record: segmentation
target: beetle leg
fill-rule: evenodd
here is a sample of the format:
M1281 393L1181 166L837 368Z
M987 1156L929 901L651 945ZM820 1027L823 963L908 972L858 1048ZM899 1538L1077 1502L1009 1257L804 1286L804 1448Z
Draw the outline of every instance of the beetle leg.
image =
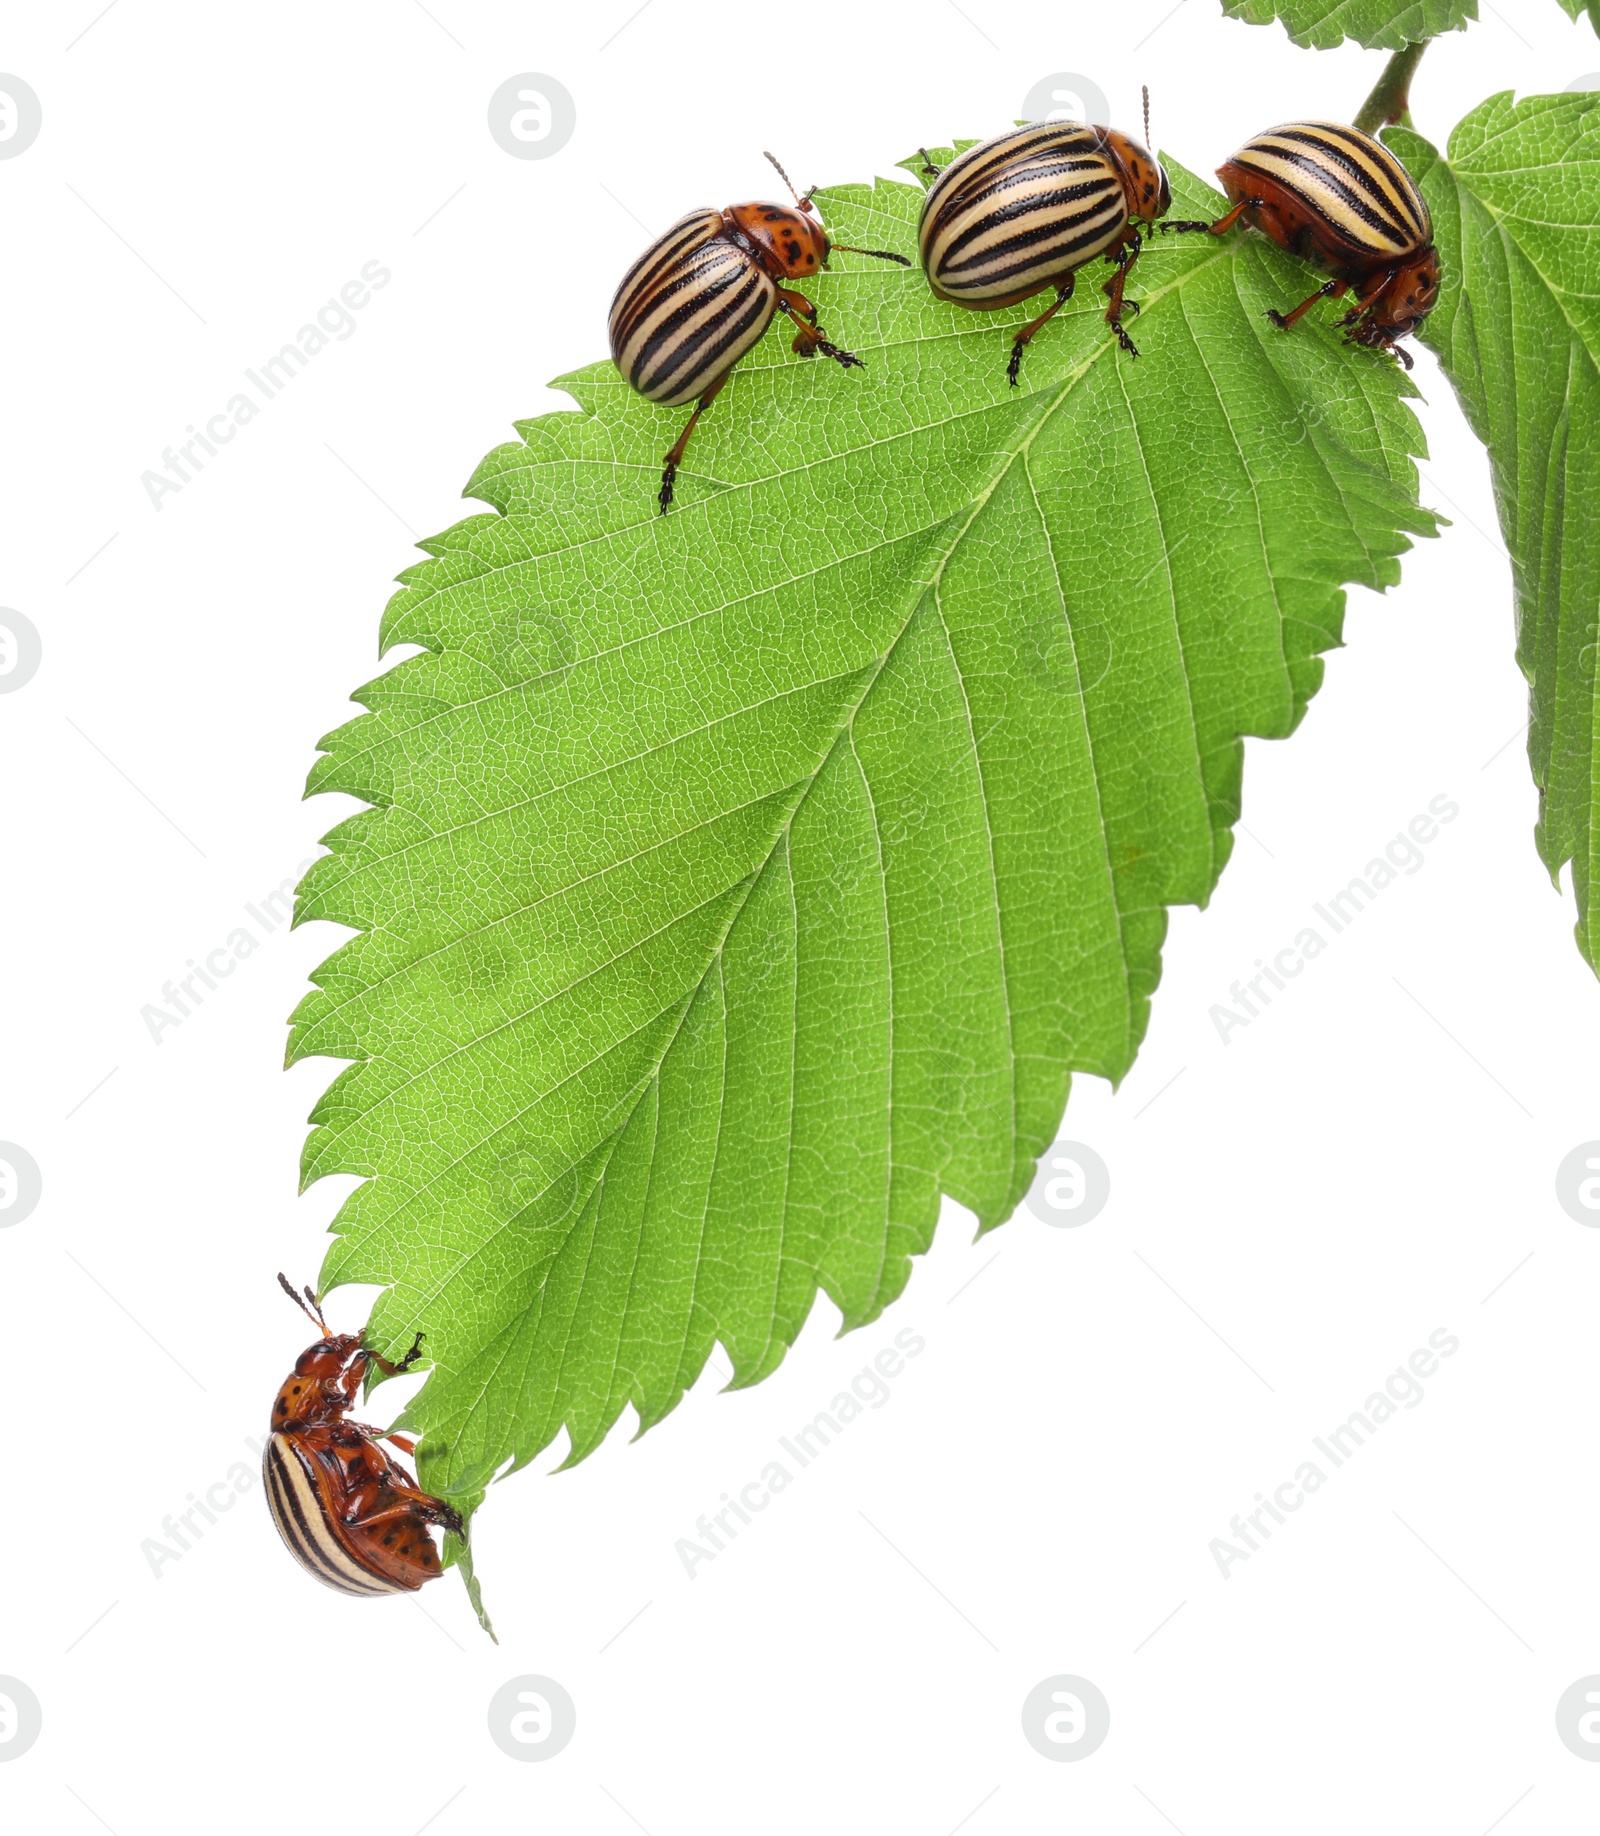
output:
M1348 291L1348 283L1340 279L1329 281L1294 308L1289 314L1285 315L1270 309L1266 315L1273 324L1284 330L1292 328L1307 311L1318 301L1325 298L1338 298Z
M362 1423L348 1422L346 1426L375 1441L387 1440L408 1455L414 1455L417 1443L413 1437Z
M1164 220L1154 226L1163 232L1189 233L1202 231L1219 236L1231 229L1251 207L1260 207L1265 201L1260 199L1241 199L1222 217L1213 222L1190 220Z
M673 502L676 472L698 421L727 381L732 371L728 371L711 384L702 395L678 440L666 456L658 498L660 514L665 515Z
M367 1356L384 1374L392 1376L405 1374L421 1355L422 1333L418 1331L413 1344L397 1364L374 1352L368 1351Z
M796 328L796 334L791 347L798 356L809 357L814 355L823 341L817 329L818 310L804 295L792 290L779 287L777 291L777 306Z
M1073 295L1076 273L1069 273L1058 285L1056 300L1049 308L1016 333L1007 369L1007 378L1012 387L1018 386L1023 350L1033 337Z
M821 336L817 328L817 309L808 299L794 291L780 288L778 292L778 307L797 327L792 349L799 355L808 358L817 354L834 359L844 367L865 367L864 361L853 353L836 346Z
M1138 302L1125 302L1124 293L1128 272L1143 247L1142 237L1138 229L1133 229L1124 248L1118 253L1108 257L1116 266L1116 273L1102 288L1111 301L1104 318L1115 332L1122 349L1135 357L1140 353L1122 326L1122 315L1125 309L1137 314L1140 309Z
M1347 341L1363 345L1393 356L1404 369L1410 371L1414 366L1412 357L1396 340L1393 332L1375 325L1370 318L1379 303L1395 282L1399 269L1392 269L1383 273L1357 300L1357 304L1338 321L1339 327L1345 331Z
M352 1483L346 1494L342 1521L352 1526L366 1528L412 1511L426 1520L460 1532L462 1521L458 1510L427 1493L376 1446L369 1444L363 1451L365 1477Z
M1368 324L1354 326L1346 332L1347 341L1366 347L1391 356L1407 371L1414 369L1414 362L1409 352L1398 342L1394 333L1369 322Z
M392 1493L373 1509L354 1515L348 1515L342 1520L352 1527L369 1529L398 1517L421 1516L426 1522L436 1523L458 1534L462 1533L463 1521L458 1511L452 1506L417 1489L397 1485Z
M924 162L922 170L924 177L938 177L941 169L932 164L930 156L925 148L920 147L916 150L922 155Z
M1391 287L1398 273L1398 269L1391 269L1380 275L1364 294L1359 295L1356 304L1337 322L1341 328L1357 325L1364 317L1371 313L1383 296Z

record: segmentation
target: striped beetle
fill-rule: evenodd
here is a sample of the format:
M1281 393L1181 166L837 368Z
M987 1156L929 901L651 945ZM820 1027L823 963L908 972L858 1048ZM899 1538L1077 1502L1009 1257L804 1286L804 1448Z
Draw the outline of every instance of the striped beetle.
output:
M264 1485L274 1522L291 1553L317 1580L341 1593L365 1597L416 1590L442 1571L428 1526L433 1523L464 1535L463 1519L452 1506L423 1492L377 1443L386 1438L411 1455L416 1445L410 1438L345 1420L370 1363L389 1375L405 1373L420 1355L421 1335L398 1365L363 1346L359 1335L331 1335L309 1286L303 1299L280 1272L278 1281L325 1335L301 1354L276 1397L263 1463Z
M1308 120L1272 128L1251 139L1218 170L1232 208L1215 222L1170 222L1163 229L1223 234L1242 219L1294 254L1332 271L1333 277L1288 313L1266 314L1281 329L1291 328L1317 300L1356 291L1357 302L1338 323L1352 342L1394 354L1409 370L1413 360L1395 341L1416 330L1437 302L1442 277L1428 206L1398 158L1377 140L1352 126Z
M1138 303L1124 299L1127 274L1143 245L1144 232L1170 208L1170 187L1163 169L1145 147L1116 130L1066 121L1046 121L1017 128L966 150L940 172L922 149L925 174L936 178L924 199L919 226L919 254L935 295L974 310L999 310L1018 303L1054 284L1058 294L1053 304L1014 335L1007 376L1017 386L1024 347L1073 294L1077 270L1104 252L1117 271L1103 289L1111 301L1104 316L1125 352L1140 354L1122 324L1123 311L1138 312ZM1150 136L1145 92L1146 140Z
M832 242L815 216L811 190L799 195L774 155L766 153L796 200L793 208L760 201L689 212L652 243L623 276L608 314L612 357L626 381L649 400L668 407L698 402L677 442L666 456L658 501L663 515L673 502L675 475L694 429L740 359L763 336L776 313L782 311L796 328L792 349L803 358L820 353L847 367L863 367L863 360L821 337L817 309L804 295L779 283L819 273L835 250L867 255L909 266L906 256Z

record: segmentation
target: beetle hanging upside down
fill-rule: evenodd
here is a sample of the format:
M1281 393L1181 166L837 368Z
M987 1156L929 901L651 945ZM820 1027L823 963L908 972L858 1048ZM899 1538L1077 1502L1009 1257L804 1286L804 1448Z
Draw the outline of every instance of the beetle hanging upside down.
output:
M280 1272L278 1282L325 1335L301 1354L273 1404L271 1434L263 1458L264 1487L277 1529L293 1555L316 1579L344 1594L370 1596L416 1590L441 1572L430 1524L464 1535L463 1518L450 1504L424 1493L378 1443L386 1438L410 1455L416 1450L413 1439L346 1420L370 1363L391 1376L405 1372L420 1354L421 1334L398 1365L363 1347L359 1334L331 1335L309 1286L303 1299Z
M1437 302L1442 278L1428 206L1400 161L1383 144L1356 128L1324 121L1303 121L1272 128L1250 140L1218 170L1232 208L1216 222L1168 221L1162 230L1224 234L1243 219L1285 249L1332 272L1333 277L1287 314L1273 310L1266 315L1283 330L1291 327L1319 300L1356 292L1356 303L1339 322L1349 341L1394 355L1409 371L1413 360L1395 341L1417 330Z
M795 325L794 352L806 358L820 353L847 367L864 367L862 358L827 341L818 328L818 309L802 294L780 283L817 275L835 251L863 254L909 266L906 256L833 243L815 216L811 193L795 194L795 208L760 201L690 212L655 240L624 275L611 304L609 323L613 361L627 382L647 399L665 406L698 403L665 461L658 501L663 515L673 502L676 473L695 427L741 358L760 340L780 310ZM781 164L768 152L766 156L789 183Z

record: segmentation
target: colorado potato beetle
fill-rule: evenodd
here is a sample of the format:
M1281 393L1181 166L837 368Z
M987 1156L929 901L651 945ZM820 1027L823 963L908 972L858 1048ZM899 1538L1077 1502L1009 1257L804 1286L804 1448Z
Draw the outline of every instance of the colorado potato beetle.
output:
M1437 302L1442 276L1427 204L1398 158L1376 139L1353 127L1321 120L1281 124L1251 139L1218 170L1232 208L1215 222L1168 222L1163 229L1223 234L1243 219L1289 251L1332 272L1332 278L1286 314L1273 310L1266 315L1281 329L1291 328L1318 300L1356 292L1356 304L1338 321L1350 341L1393 354L1410 370L1413 360L1395 341L1416 330Z
M1014 129L966 150L940 172L923 152L925 174L936 177L924 200L919 225L919 252L926 275L937 297L977 310L999 310L1016 304L1053 285L1058 293L1053 305L1015 333L1006 374L1015 387L1025 346L1073 294L1077 270L1104 252L1116 271L1103 288L1110 301L1105 317L1126 353L1140 354L1121 322L1125 311L1138 312L1138 303L1124 299L1127 276L1142 247L1145 231L1170 208L1171 192L1164 170L1146 148L1117 130L1067 121L1045 121Z
M818 274L835 251L857 253L909 266L906 256L832 242L814 213L812 192L797 194L778 160L766 153L794 196L794 208L761 201L691 211L649 245L620 281L608 315L612 358L625 380L649 401L672 407L696 400L696 408L665 460L658 502L663 515L673 502L675 476L696 425L742 356L760 340L778 311L795 325L794 351L801 356L826 355L846 368L863 366L863 359L825 340L818 328L818 310L804 295L779 283Z
M442 1571L428 1526L436 1524L463 1535L463 1520L452 1506L425 1493L377 1443L386 1438L409 1455L416 1451L413 1439L346 1420L369 1364L391 1375L403 1373L420 1356L421 1334L398 1365L363 1346L359 1335L330 1333L309 1285L302 1298L280 1272L278 1282L324 1334L301 1354L273 1403L270 1437L263 1454L264 1485L274 1522L289 1551L317 1580L342 1593L363 1597L417 1590Z

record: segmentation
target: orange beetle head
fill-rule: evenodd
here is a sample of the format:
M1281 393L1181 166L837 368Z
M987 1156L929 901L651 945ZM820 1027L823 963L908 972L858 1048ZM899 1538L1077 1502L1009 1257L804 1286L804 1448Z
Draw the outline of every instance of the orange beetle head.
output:
M792 207L770 202L750 202L732 206L724 213L767 274L774 280L800 280L817 274L827 263L830 245L824 229L816 217L809 197Z
M281 1387L273 1406L272 1423L274 1428L337 1420L350 1406L350 1364L353 1357L361 1359L355 1375L364 1371L366 1356L358 1335L331 1335L307 1348L296 1361L295 1367Z
M1430 244L1399 268L1390 284L1371 311L1368 324L1385 342L1413 333L1437 303L1442 281L1441 263L1436 249Z
M1162 166L1145 146L1117 130L1106 128L1095 128L1104 150L1118 168L1124 187L1130 218L1151 222L1165 215L1171 206L1170 184Z

